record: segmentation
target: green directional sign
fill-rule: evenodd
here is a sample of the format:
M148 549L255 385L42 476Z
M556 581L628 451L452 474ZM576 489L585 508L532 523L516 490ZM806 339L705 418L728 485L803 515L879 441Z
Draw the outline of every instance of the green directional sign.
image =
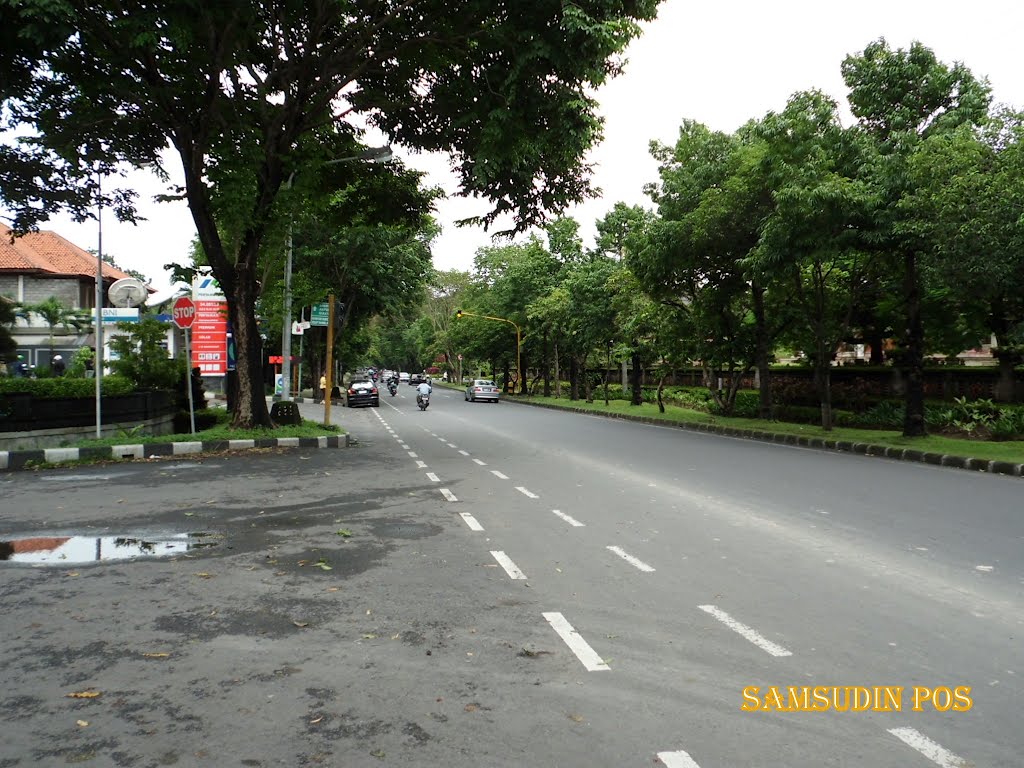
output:
M313 305L311 313L310 322L312 326L318 326L327 327L329 320L329 304L326 302Z

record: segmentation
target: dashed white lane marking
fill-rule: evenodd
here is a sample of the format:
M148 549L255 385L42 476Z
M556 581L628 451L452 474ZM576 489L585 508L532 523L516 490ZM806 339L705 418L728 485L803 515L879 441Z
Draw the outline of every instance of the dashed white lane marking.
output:
M517 490L529 498L536 499L540 497L533 493L524 487L520 486L517 486L516 489Z
M573 652L588 671L598 671L609 670L610 668L564 617L560 612L544 612L542 615Z
M443 437L438 436L437 439L442 442L447 442L445 438Z
M943 768L961 768L971 764L939 745L913 728L904 727L889 729L889 732L933 762Z
M606 548L620 557L624 560L640 570L646 572L654 572L656 569L635 557L626 553L621 547L615 546L607 546Z
M465 456L469 456L469 454L467 451L463 450L459 450L458 452L462 455Z
M793 655L790 651L768 640L751 628L734 619L727 613L713 605L700 605L700 609L711 615L755 645L771 655L778 657L787 657Z
M410 446L409 445L404 443L400 443L400 447L403 449L408 450Z
M414 458L418 458L418 454L416 452L410 451L408 453L409 457Z
M440 479L435 473L429 472L427 474L426 472L426 477L433 482L440 482Z
M417 468L425 468L428 466L427 463L421 460L416 460Z
M988 565L979 565L975 567L975 570L982 572L990 572L994 570L994 566Z
M454 449L457 449L457 446L454 444L450 443L446 443L448 447L450 447Z
M468 512L461 512L460 515L472 531L483 531L484 529L476 519Z
M510 478L499 471L495 470L491 470L491 473L498 478L503 480L507 480Z
M693 760L687 752L680 750L678 751L657 753L657 758L668 768L700 768L698 764Z
M584 527L585 524L564 513L559 510L552 510L552 513L562 519L569 524L574 527Z
M480 466L486 466L486 463L478 459L474 458L473 461Z
M441 488L440 491L447 501L452 502L458 501L453 493L449 489L445 488Z
M492 555L499 564L504 569L511 579L516 580L525 580L527 577L503 551L490 551Z

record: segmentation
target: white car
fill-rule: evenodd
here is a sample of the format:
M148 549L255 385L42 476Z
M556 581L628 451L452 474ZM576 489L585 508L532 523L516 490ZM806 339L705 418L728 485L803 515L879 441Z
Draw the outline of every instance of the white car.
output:
M399 372L399 379L401 383L408 383L411 375L407 372Z
M474 379L466 388L464 400L474 402L478 400L495 402L499 402L500 396L500 390L493 380L479 379Z

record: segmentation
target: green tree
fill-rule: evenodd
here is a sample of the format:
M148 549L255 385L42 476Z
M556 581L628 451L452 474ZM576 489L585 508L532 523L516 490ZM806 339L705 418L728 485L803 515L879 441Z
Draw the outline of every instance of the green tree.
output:
M0 296L0 360L8 361L12 360L16 350L16 344L11 333L11 329L16 321L16 303L3 296Z
M658 0L593 0L585 4L499 4L486 0L464 0L454 13L448 0L386 1L365 8L328 0L255 6L242 0L162 4L125 0L26 0L4 14L29 41L8 74L4 100L18 102L17 118L34 129L18 148L4 150L11 167L35 173L3 187L4 201L17 212L17 229L27 229L58 204L86 217L97 196L96 174L111 174L123 163L139 166L155 163L169 141L183 166L184 190L205 255L226 295L238 351L239 395L233 420L237 426L270 425L261 382L260 341L256 318L262 245L268 231L280 226L277 198L293 171L320 165L331 156L313 138L331 123L359 149L355 120L362 117L396 142L416 150L451 152L463 192L490 200L494 209L479 218L485 225L510 212L520 230L591 193L584 154L601 136L593 90L621 70L620 54L640 30L638 22L655 18ZM112 190L103 196L125 219L133 216L127 195ZM37 22L44 10L51 15L46 26ZM50 180L42 190L27 179Z
M899 335L901 350L899 364L906 377L904 435L909 437L925 435L923 371L925 348L924 301L922 279L922 260L926 259L927 245L907 223L907 207L900 202L913 191L910 164L925 139L952 131L961 125L978 125L985 119L991 96L987 83L976 78L963 64L946 65L938 60L933 51L916 41L907 50L890 48L883 38L868 45L861 53L846 57L841 71L849 91L849 101L859 127L874 143L875 155L864 175L881 201L871 234L878 252L890 255L893 270L901 277L900 298L903 308L903 326Z
M94 319L91 313L87 310L79 310L68 307L55 297L52 296L38 303L20 305L16 311L19 316L26 318L30 315L37 315L47 324L49 353L52 360L54 352L54 333L58 326L66 330L74 328L77 332L92 326Z
M143 315L137 323L119 323L118 328L125 333L110 336L109 345L114 354L109 364L113 372L133 381L138 390L173 390L184 377L185 369L181 362L169 357L165 344L167 336L168 325L150 316ZM204 405L198 404L197 409Z

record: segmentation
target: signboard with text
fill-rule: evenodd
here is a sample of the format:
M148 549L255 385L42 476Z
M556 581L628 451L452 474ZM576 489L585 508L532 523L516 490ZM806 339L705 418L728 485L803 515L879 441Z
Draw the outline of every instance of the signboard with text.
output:
M329 304L326 302L313 305L311 311L310 322L312 326L327 327L329 320Z
M200 369L201 376L224 376L228 370L227 347L227 334L228 324L226 299L216 280L211 275L198 275L193 279L192 298L195 305L195 317L192 327L192 366Z

